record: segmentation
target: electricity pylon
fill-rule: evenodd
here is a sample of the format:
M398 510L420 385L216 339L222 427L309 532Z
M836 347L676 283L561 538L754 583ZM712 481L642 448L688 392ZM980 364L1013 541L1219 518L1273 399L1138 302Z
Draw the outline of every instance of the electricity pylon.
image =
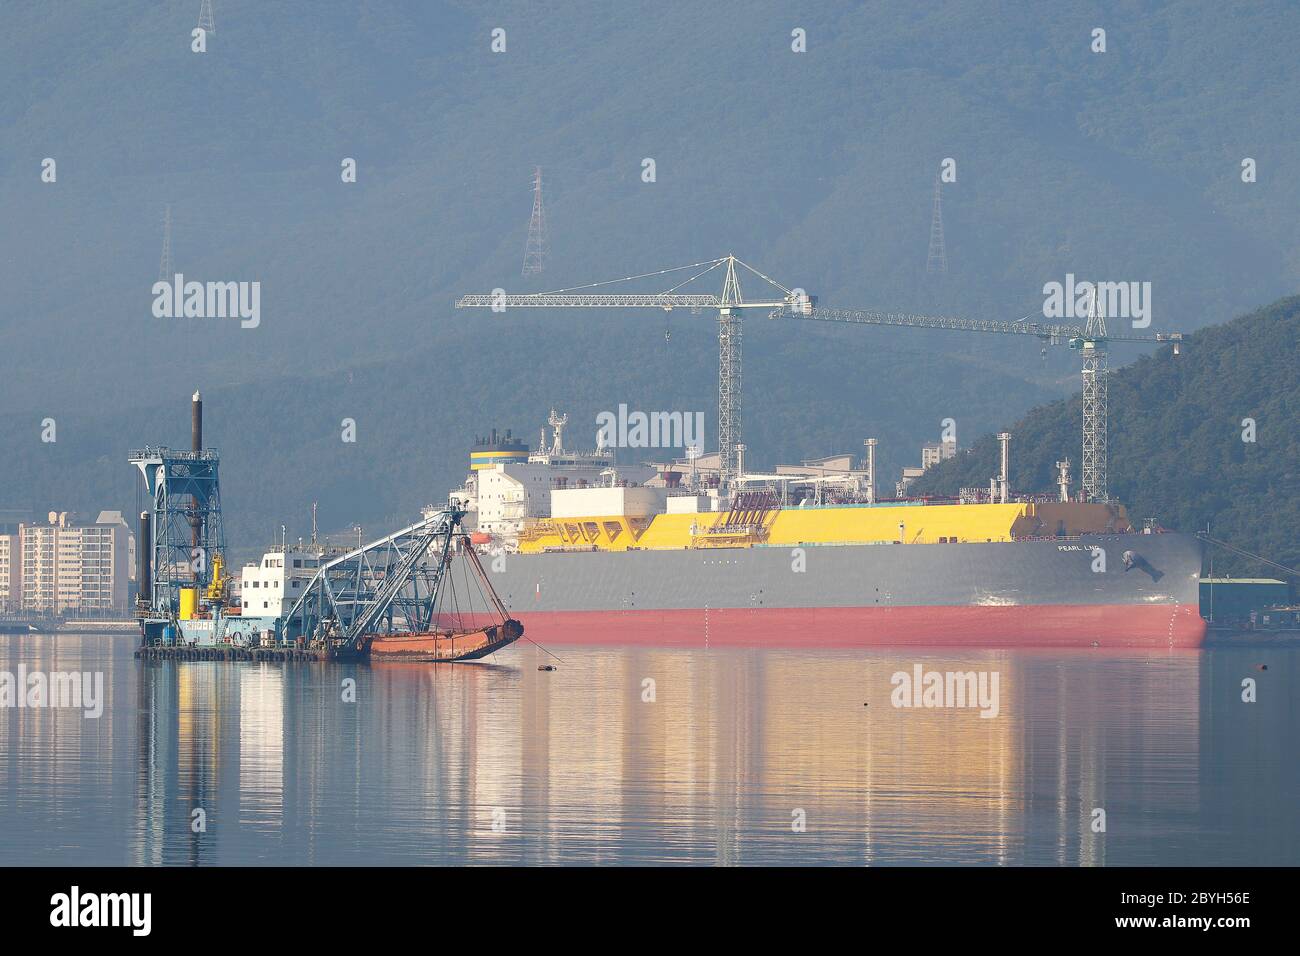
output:
M165 208L163 238L159 274L159 281L172 282L174 271L171 250L171 207L168 203Z
M542 193L541 167L535 167L533 190L534 196L533 205L521 274L525 276L541 274L544 270L545 246L546 235Z
M926 270L930 274L946 274L947 270L946 250L944 236L941 205L941 187L940 178L936 176L934 187L932 210L932 220Z

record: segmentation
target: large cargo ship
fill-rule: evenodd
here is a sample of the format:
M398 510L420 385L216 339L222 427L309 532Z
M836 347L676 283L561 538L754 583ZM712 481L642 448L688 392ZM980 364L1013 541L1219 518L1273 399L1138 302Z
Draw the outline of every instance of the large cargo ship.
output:
M558 437L552 449L520 462L478 468L453 496L478 515L480 532L475 539L487 553L494 588L536 641L562 643L635 643L697 646L750 644L845 646L939 645L1146 648L1197 647L1207 631L1197 605L1203 546L1196 537L1148 526L1135 530L1123 505L1039 496L1015 500L1003 485L964 501L875 500L873 487L863 496L850 467L750 477L747 484L763 488L726 495L697 477L687 487L680 468L651 468L644 483L611 465L572 481L572 465L552 465L561 449Z

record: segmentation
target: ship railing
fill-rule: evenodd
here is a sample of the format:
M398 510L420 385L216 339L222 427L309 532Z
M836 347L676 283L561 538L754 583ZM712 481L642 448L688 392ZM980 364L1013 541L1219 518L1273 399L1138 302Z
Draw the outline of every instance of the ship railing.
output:
M766 525L758 523L741 524L726 526L717 526L704 528L696 527L691 527L691 534L700 537L723 537L748 536L765 534L768 530Z
M194 461L205 460L216 460L219 456L217 450L213 448L206 448L197 452L191 451L172 449L165 446L146 446L141 449L134 449L129 452L129 460L158 458L172 460L190 460Z
M1076 541L1104 536L1110 537L1131 535L1136 536L1143 536L1170 533L1167 529L1154 529L1147 530L1130 528L1126 530L1100 531L1090 531L1072 535L1019 535L1013 536L1012 541Z

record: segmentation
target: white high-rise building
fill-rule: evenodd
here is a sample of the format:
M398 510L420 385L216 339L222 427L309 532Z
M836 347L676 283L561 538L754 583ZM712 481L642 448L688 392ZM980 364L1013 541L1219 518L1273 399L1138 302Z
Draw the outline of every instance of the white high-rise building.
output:
M22 608L43 613L124 612L129 609L130 583L134 578L134 538L120 511L102 511L94 523L78 523L70 512L49 512L49 524L21 524L19 532L21 556L20 583Z
M19 571L21 563L20 558L21 551L20 540L16 526L11 532L8 528L0 527L0 612L10 611L19 609L21 602Z

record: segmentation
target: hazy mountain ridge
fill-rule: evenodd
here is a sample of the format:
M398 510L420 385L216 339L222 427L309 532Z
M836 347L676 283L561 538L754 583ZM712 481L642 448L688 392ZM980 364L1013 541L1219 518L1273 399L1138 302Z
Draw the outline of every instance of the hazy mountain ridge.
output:
M131 489L123 451L147 440L184 444L185 401L196 386L211 398L211 436L222 434L232 530L274 527L335 487L339 524L377 522L460 480L468 440L495 424L532 434L552 403L585 421L616 405L705 411L713 434L717 339L710 316L673 316L670 344L658 312L495 317L450 308L457 292L575 285L714 257L730 251L829 305L901 308L1013 319L1042 309L1042 284L1071 272L1154 282L1155 328L1193 328L1292 291L1300 247L1292 211L1299 205L1297 82L1288 69L1298 15L1280 2L1225 14L1213 3L1135 9L1123 3L1037 14L1016 7L744 4L571 5L369 2L310 10L219 0L208 54L188 51L196 6L138 0L90 15L77 5L10 4L0 46L0 402L13 413L0 426L0 504L110 507ZM962 436L993 429L1078 381L1072 357L992 337L770 324L757 315L746 333L746 434L755 464L859 448L866 433L882 438L882 467L912 465L943 417L957 417ZM172 202L174 265L192 279L258 279L263 285L263 324L152 318L149 287L157 276L163 203ZM550 238L548 271L539 283L519 279L533 164L545 167ZM949 276L925 276L932 180L943 156L958 159L958 181L943 188ZM336 447L340 418L357 418L364 457ZM45 416L59 421L57 446L36 446ZM1090 29L1108 28L1108 53L1088 52ZM1240 182L1243 155L1259 159L1260 182ZM358 183L338 181L343 156L359 160ZM59 160L57 184L39 182L43 156ZM507 53L489 53L490 29L507 29ZM808 30L808 54L789 52L795 25ZM657 182L641 182L642 158L656 159Z

